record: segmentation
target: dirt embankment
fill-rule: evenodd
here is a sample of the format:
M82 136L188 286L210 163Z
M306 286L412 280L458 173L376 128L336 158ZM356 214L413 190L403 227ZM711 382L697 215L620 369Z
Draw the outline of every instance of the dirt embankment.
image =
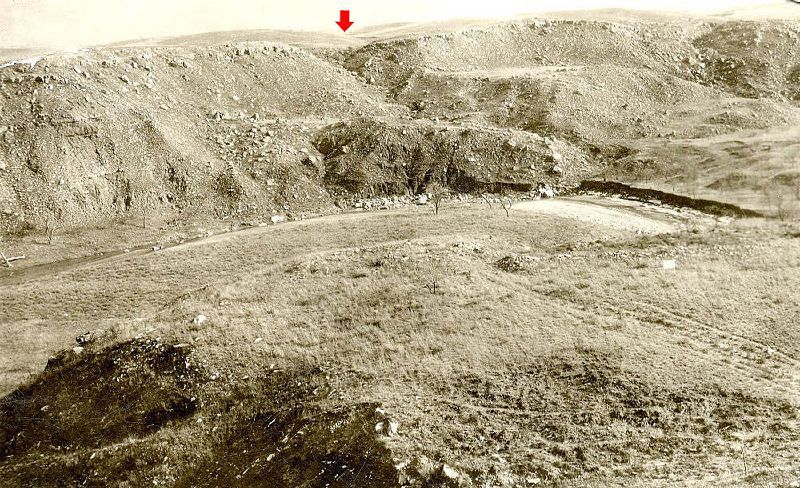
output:
M566 142L522 131L496 129L472 125L468 126L426 122L404 123L370 119L360 119L334 125L321 131L314 142L316 148L324 157L324 176L327 187L339 187L342 191L379 194L419 193L432 180L441 180L458 192L476 192L490 190L500 185L528 191L539 182L554 184L575 182L593 170L585 154Z
M597 193L641 201L655 204L694 209L712 215L734 217L763 217L764 215L755 211L741 208L735 205L711 200L698 199L651 189L633 187L622 183L602 181L583 181L576 191L586 193Z

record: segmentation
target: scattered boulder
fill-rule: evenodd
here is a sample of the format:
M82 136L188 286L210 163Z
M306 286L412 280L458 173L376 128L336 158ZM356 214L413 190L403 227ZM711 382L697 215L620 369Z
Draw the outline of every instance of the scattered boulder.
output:
M554 198L558 196L558 192L549 185L544 183L539 183L535 192L535 195L540 198L547 199Z
M113 333L111 331L100 329L95 329L97 330L88 331L76 337L76 342L79 346L84 347L104 341L105 341L113 337Z
M207 317L205 315L201 314L200 314L193 319L193 324L197 325L201 325L207 321Z

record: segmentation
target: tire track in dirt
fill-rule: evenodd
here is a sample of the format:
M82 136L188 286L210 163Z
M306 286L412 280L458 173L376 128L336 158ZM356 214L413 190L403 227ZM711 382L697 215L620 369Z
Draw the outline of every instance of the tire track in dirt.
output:
M595 313L605 311L618 316L623 315L628 316L639 322L657 325L664 331L664 340L684 338L693 343L682 347L690 347L695 355L703 358L723 371L733 367L752 380L761 389L773 395L786 398L796 404L800 404L800 361L761 342L669 311L663 308L643 302L636 302L627 306L622 306L609 300L599 299L594 308ZM521 283L508 280L492 280L498 285L520 293L539 292ZM577 311L576 303L564 298L553 297L548 295L548 299L556 299ZM759 363L758 357L753 358L749 350L761 351L763 362ZM719 348L720 341L726 341L724 350ZM719 384L724 384L727 378L719 377ZM723 351L731 351L729 355L722 354ZM679 331L678 338L671 334ZM577 319L576 314L569 314Z
M695 344L693 348L698 354L710 359L715 364L725 368L733 367L751 377L764 390L783 393L793 402L800 403L800 362L792 357L768 346L759 341L675 313L660 307L642 302L638 302L632 307L622 307L608 301L603 301L602 305L611 311L631 316L637 320L661 326L667 330L677 332L683 337L691 339ZM753 358L750 350L763 351L762 361ZM697 343L706 345L707 349L698 352ZM643 311L656 315L658 319L648 318ZM722 353L729 351L728 356Z

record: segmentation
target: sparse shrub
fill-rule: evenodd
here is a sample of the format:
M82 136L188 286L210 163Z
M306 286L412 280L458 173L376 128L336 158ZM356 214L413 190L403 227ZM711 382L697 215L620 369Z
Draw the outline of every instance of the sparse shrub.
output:
M769 211L773 213L775 217L782 221L792 221L797 219L800 214L800 201L793 192L783 185L773 183L764 187L762 191Z
M59 226L59 225L62 220L63 213L62 209L54 206L48 214L46 218L45 226L45 230L49 246L50 244L51 246L55 232Z
M434 214L438 216L442 200L449 193L449 189L437 181L428 184L426 190L431 196L431 200L433 204L434 208Z
M368 267L373 268L380 268L386 265L386 259L383 257L373 257L375 258L368 259L367 263Z
M525 269L525 260L519 256L514 255L512 256L507 256L498 260L495 264L498 268L504 271L513 273L521 271Z
M22 221L16 226L10 230L9 235L18 238L24 238L29 236L36 232L36 226L32 222L28 221Z

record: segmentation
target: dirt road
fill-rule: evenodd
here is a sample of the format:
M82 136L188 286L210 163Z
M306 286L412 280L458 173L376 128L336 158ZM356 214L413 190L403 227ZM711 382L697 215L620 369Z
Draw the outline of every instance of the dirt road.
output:
M680 229L679 222L660 215L649 215L644 212L636 210L623 203L615 204L613 199L606 199L594 201L586 199L559 198L558 199L529 201L516 204L514 209L558 216L579 221L617 229L646 234L658 234L674 232Z

